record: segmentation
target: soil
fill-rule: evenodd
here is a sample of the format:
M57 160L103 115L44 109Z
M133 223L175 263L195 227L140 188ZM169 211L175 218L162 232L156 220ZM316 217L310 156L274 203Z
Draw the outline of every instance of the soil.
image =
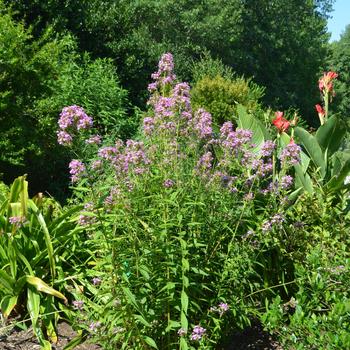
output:
M27 331L19 330L13 330L7 334L0 334L0 350L40 350L40 347L36 338L33 334L33 332L30 327ZM57 336L58 334L58 341L56 344L52 344L52 350L63 350L64 346L68 344L76 335L76 334L68 324L63 322L58 325ZM101 348L95 344L83 343L85 344L78 345L74 350L100 350ZM1 333L1 327L0 330Z
M230 340L230 344L226 348L226 350L284 350L282 346L275 340L273 338L268 332L264 331L262 325L256 322L242 331L234 333Z
M256 323L242 331L234 333L230 341L225 350L284 350L267 332L265 332L260 324ZM0 332L0 350L41 350L36 339L33 335L32 330L28 329L27 331L19 331L13 330L8 334L2 335ZM60 323L58 326L58 343L52 345L52 350L63 350L64 346L77 335L67 323ZM85 343L77 346L74 350L102 350L99 346L93 344Z

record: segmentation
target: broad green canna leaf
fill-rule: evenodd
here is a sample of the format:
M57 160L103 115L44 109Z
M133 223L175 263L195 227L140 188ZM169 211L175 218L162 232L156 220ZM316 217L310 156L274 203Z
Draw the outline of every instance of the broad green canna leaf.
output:
M326 176L326 164L322 150L315 137L308 132L304 129L296 126L295 130L295 134L298 138L304 148L314 164L318 169L322 180Z
M315 135L317 140L319 144L323 150L327 155L329 157L336 152L339 148L341 144L346 133L346 126L344 122L339 117L335 115L328 119L324 124L319 127Z
M344 181L346 177L350 174L350 159L347 159L347 160L337 175L333 176L330 181L326 184L326 188L333 190L336 190L344 186Z
M238 126L239 128L251 130L253 132L252 143L256 145L256 146L253 150L253 151L258 152L260 149L265 140L264 131L265 127L253 116L249 114L248 113L246 109L246 108L241 105L237 105L238 121ZM267 133L266 129L265 132Z

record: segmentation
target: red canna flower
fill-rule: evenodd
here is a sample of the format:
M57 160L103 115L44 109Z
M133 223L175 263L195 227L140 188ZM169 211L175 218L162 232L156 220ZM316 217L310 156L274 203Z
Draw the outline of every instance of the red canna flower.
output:
M333 85L332 81L338 77L338 75L336 72L330 71L328 72L323 74L323 75L319 80L318 85L319 83L319 88L321 92L331 92L333 89Z
M290 122L283 117L283 112L277 111L275 114L275 118L272 122L278 130L280 134L281 133L287 131L290 125Z
M321 115L321 117L325 116L325 112L321 105L317 104L316 103L315 107L320 117Z

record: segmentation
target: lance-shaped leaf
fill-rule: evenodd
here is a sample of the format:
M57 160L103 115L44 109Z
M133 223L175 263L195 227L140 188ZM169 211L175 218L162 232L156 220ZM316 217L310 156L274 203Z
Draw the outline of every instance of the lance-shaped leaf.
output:
M47 250L47 252L50 264L50 268L52 280L54 280L55 276L55 269L56 271L54 255L53 251L53 247L50 235L45 221L43 216L35 204L32 200L29 200L28 203L29 207L33 212L37 219L42 229L45 242Z

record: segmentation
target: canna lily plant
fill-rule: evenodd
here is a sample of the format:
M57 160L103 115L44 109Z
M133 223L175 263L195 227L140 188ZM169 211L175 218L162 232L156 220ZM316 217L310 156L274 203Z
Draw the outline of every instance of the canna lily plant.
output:
M0 306L5 322L16 316L24 317L29 314L34 332L38 339L42 349L51 349L51 342L57 342L57 337L55 330L55 325L58 319L58 312L55 299L67 304L67 297L58 290L58 275L62 276L62 273L58 256L64 257L65 253L56 249L64 249L65 243L69 242L75 224L69 221L70 217L81 208L73 208L67 213L62 213L58 204L50 199L46 200L40 193L31 200L28 195L28 185L24 175L14 181L8 193L2 195L0 204Z
M340 194L347 191L348 185L344 180L350 174L350 155L342 150L342 143L346 134L346 123L337 115L329 116L329 105L334 95L333 81L338 77L337 73L333 72L327 72L319 79L319 86L322 98L324 103L324 107L318 104L316 108L321 124L316 133L312 134L305 129L297 125L297 120L289 121L283 116L283 112L277 111L272 123L277 130L277 138L280 151L289 144L295 142L302 146L302 150L299 163L294 164L296 193L306 192L313 193L315 186L321 186L325 194ZM244 107L239 106L238 111L238 126L252 130L255 139L253 140L256 146L255 152L259 150L265 140L272 139L264 125L252 115L248 114Z

